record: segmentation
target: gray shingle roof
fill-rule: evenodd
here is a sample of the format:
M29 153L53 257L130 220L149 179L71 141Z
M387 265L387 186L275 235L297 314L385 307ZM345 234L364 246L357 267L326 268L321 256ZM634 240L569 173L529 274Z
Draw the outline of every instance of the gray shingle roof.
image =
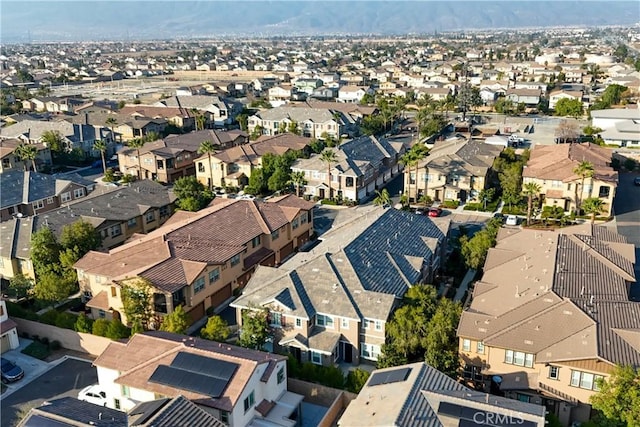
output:
M85 187L89 187L93 184L75 174L70 174L58 176L44 174L30 171L26 172L21 170L11 170L0 175L0 209L21 204L27 204L60 194L71 182Z
M84 425L93 425L99 427L121 427L127 425L127 418L124 412L86 402L70 397L64 397L46 402L41 406L34 409L31 414L41 416L48 420L47 414L55 417L56 421L60 421L60 417L72 422L59 425L78 425L77 423ZM28 418L24 426L56 425L58 424L41 424L42 420L32 423Z
M138 405L129 412L129 426L150 427L175 427L179 426L200 427L224 427L225 424L183 396L178 396L172 399L162 399L150 402L145 402Z

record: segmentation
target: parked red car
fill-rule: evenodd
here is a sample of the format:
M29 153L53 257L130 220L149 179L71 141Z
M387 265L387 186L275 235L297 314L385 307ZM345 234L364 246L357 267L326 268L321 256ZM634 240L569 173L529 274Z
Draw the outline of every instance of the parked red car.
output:
M429 208L428 212L428 216L431 217L437 217L441 216L442 212L442 209L438 208Z

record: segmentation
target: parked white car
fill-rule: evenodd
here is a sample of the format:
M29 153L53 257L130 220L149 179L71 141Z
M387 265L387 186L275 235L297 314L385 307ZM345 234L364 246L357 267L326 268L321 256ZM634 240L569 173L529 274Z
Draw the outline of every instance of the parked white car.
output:
M81 390L78 394L78 399L80 400L89 402L98 405L103 406L107 406L107 397L105 392L99 388L99 384L93 384L95 385L88 386Z
M506 225L510 225L513 226L518 225L518 217L515 215L508 215L506 219Z

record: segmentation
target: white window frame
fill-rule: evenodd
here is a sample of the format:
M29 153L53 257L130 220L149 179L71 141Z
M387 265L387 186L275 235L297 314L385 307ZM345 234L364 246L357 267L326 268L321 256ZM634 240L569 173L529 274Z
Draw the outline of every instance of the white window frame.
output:
M205 278L203 277L198 277L194 282L193 287L194 291L194 295L204 290L205 286Z
M366 343L362 343L361 356L363 358L369 360L377 360L380 354L380 346Z
M320 314L316 314L316 325L330 329L334 329L335 322L332 316Z
M73 190L73 194L74 198L77 198L84 197L85 193L85 189L83 188L77 188Z
M296 318L295 321L295 328L300 329L302 328L302 319L298 318Z
M471 341L468 339L463 339L462 342L462 350L465 351L470 351L471 347Z
M311 350L310 361L314 364L318 365L322 365L322 354L318 352ZM317 357L317 361L316 359Z
M71 200L71 192L64 192L66 193L62 193L60 197L62 202L67 202Z
M240 264L241 258L240 254L236 254L238 255L235 255L231 258L230 263L231 267L233 267L239 264Z
M44 208L44 200L39 200L34 202L33 201L33 206L34 210L36 210Z
M560 367L552 365L550 367L549 365L548 377L549 379L558 380L560 379L560 375L559 373Z
M342 318L341 321L341 329L349 329L349 319L345 318Z
M47 204L53 204L54 202L54 198L52 197L48 197L47 200Z
M216 269L210 270L208 276L210 285L212 283L214 283L220 279L220 269L218 268L214 268Z
M382 331L382 322L379 320L375 320L374 323L374 327L376 331Z
M484 354L485 350L485 347L483 342L482 341L478 341L477 344L477 351L475 351L479 354Z
M278 328L281 328L283 323L282 320L282 313L273 311L271 312L270 313L270 326Z

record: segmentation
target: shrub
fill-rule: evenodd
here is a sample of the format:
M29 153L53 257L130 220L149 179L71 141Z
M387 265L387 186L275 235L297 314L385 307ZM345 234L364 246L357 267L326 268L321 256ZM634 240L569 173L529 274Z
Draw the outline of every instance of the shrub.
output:
M629 171L634 171L637 165L637 163L634 159L630 158L627 158L624 162L624 168Z
M464 210L473 211L481 211L482 209L482 205L479 203L468 203L464 205Z
M39 316L34 312L21 306L21 305L10 301L6 301L7 309L9 316L21 318L34 321L39 321Z
M92 333L93 324L93 320L88 318L85 314L80 314L77 318L74 326L74 330L78 332L87 333Z
M338 205L338 204L335 200L327 199L322 199L321 202L322 205Z
M458 200L445 200L442 204L443 207L449 209L454 209L458 207L460 203Z
M40 316L40 321L47 324L51 325L55 325L59 313L55 310L54 311L53 309L46 312Z
M357 368L354 370L349 372L347 376L345 386L347 390L353 393L359 393L369 377L370 373L366 371L359 368Z
M48 346L38 341L31 342L31 344L21 351L24 354L34 357L38 359L43 360L50 355L50 352Z
M50 349L56 351L54 350L59 350L61 347L61 345L59 341L55 340L53 341L52 341L50 345Z
M93 322L92 329L92 333L95 335L105 337L107 336L107 331L109 327L110 322L108 320L104 319L98 319Z
M55 326L62 328L69 329L73 330L78 316L71 313L65 312L61 312L63 313L58 313L58 315L55 322Z
M130 331L121 321L117 319L113 319L108 325L106 332L106 337L116 340L117 339L128 338L130 335Z

